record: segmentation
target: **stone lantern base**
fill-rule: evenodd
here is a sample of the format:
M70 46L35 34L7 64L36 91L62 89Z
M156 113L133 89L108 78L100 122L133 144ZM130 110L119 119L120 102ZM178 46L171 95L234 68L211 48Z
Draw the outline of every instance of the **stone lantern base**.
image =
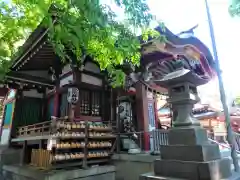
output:
M220 151L218 145L209 142L206 130L201 127L199 122L192 114L192 109L195 103L196 103L200 100L198 96L197 86L208 83L206 79L200 77L189 70L185 70L183 67L167 75L162 79L158 81L158 85L168 88L169 97L168 102L172 105L173 115L173 128L169 131L168 144L170 145L161 146L160 153L161 151L161 159L154 161L154 172L150 175L142 175L140 179L141 180L173 179L206 180L236 179L240 180L240 176L233 177L231 171L231 160L228 158L221 158Z
M210 180L233 179L235 180L240 179L240 176L235 174L233 175L231 171L231 160L228 158L221 158L220 151L218 145L209 143L206 130L198 126L199 127L179 128L174 128L170 130L169 135L169 145L161 146L161 159L155 160L154 165L154 172L142 175L141 174L140 180L172 180L176 179L203 180Z

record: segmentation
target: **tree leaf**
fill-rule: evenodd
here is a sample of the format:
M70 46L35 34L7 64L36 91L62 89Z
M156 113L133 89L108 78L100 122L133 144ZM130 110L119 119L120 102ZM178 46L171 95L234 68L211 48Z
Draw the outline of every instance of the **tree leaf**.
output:
M115 0L116 5L123 9L125 16L124 22L116 19L117 15L108 4L102 4L97 0L73 0L69 1L63 0L13 0L7 3L5 2L0 2L0 44L4 41L4 45L0 45L0 59L1 60L0 73L5 73L11 64L10 60L18 49L19 45L16 45L16 42L25 40L44 19L44 24L49 30L49 40L58 56L64 61L70 58L68 53L69 49L77 58L77 64L81 64L82 48L86 51L85 53L92 57L100 66L102 70L107 70L109 75L112 79L113 86L121 86L125 80L125 76L122 70L115 68L125 62L133 65L138 66L140 62L140 42L133 29L145 29L142 36L143 40L146 41L151 37L155 38L159 36L159 33L149 28L149 24L155 17L151 14L148 6L146 0ZM57 23L53 24L52 17L57 17Z

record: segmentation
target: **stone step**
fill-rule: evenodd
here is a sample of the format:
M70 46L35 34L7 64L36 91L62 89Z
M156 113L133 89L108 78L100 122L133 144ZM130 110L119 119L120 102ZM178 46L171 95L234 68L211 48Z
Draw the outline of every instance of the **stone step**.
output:
M152 172L151 172L149 173L148 173L141 175L139 180L183 180L185 179L176 178L168 177L154 176L156 175Z
M186 179L176 178L170 177L156 176L152 171L151 173L147 173L140 176L139 180L188 180ZM211 179L214 180L240 180L240 174L238 173L233 172L231 177L223 179ZM202 180L200 179L195 179L198 180Z
M165 160L173 160L192 161L202 161L200 162L216 160L221 158L221 156L218 145L214 144L206 144L204 145L163 145L160 147L161 151L161 158Z
M231 176L230 162L229 158L222 158L224 159L219 159L211 161L200 162L194 161L190 161L170 160L155 160L154 163L154 173L158 176L164 176L168 177L171 176L181 178L190 179L194 180L199 178L206 179L215 179L217 180L229 177Z

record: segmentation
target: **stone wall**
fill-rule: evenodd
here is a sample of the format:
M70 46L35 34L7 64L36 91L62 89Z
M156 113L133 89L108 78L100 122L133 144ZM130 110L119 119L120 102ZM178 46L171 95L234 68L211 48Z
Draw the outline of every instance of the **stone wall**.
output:
M154 156L147 154L140 154L136 155L126 154L115 154L112 159L113 159L113 164L116 168L116 180L139 180L139 175L145 173L154 171L153 170L153 161L158 158L161 158L158 156Z
M19 174L16 174L8 171L4 171L4 173L2 177L0 175L0 179L3 180L115 180L115 174L114 172L110 173L103 174L92 176L87 177L83 177L71 179L67 179L67 177L63 177L59 178L60 177L54 177L54 176L49 179L42 179L42 177L40 176L35 176L35 178L31 177L27 177L23 175ZM66 179L63 179L64 178Z
M153 171L153 161L160 156L153 156L146 154L133 155L129 154L115 154L112 159L113 159L111 164L115 166L110 166L104 169L104 167L100 167L94 168L89 172L79 169L72 170L66 171L59 171L52 173L43 173L34 169L13 165L8 165L3 167L4 171L4 180L44 180L48 178L47 180L94 180L139 180L139 175L145 173ZM89 173L92 175L88 176L84 175L84 173ZM93 175L97 173L97 176Z
M107 179L114 180L112 179L119 180L139 180L139 175L153 171L153 160L161 158L158 156L154 156L147 154L140 154L136 155L126 154L115 154L112 158L112 163L115 167L111 166L107 173L100 173L101 169L99 169L97 177L92 175L93 176L83 177L84 176L79 177L79 174L83 174L83 171L81 169L77 169L68 171L61 171L57 173L51 174L51 180L64 180L64 178L70 180L97 180L109 180ZM28 169L20 166L20 167L12 165L4 166L4 179L0 175L0 180L44 180L45 176L43 178L43 173L40 173L35 170ZM10 163L13 159L17 160L17 156L13 156L9 155L11 156L6 156L4 161ZM221 156L228 157L230 153L229 152ZM114 179L116 170L116 179ZM96 168L95 171L96 174Z
M4 165L16 164L20 164L21 156L21 149L12 149L7 147L1 146L0 147L0 180L2 180L2 169Z
M90 168L85 170L81 169L62 170L44 171L37 170L36 168L31 167L27 166L11 165L5 165L3 168L3 179L0 180L115 180L115 167L113 166L102 166Z

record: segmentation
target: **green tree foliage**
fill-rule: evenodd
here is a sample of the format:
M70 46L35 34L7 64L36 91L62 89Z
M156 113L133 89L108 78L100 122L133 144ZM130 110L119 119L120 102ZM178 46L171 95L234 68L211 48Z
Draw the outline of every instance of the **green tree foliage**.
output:
M240 14L240 0L231 0L231 4L229 8L229 11L232 16L239 16Z
M76 56L80 63L82 55L86 53L92 57L99 63L102 70L107 70L111 78L115 80L113 85L118 85L123 83L125 78L124 73L120 70L116 70L115 67L122 64L126 61L131 64L135 65L139 65L140 55L140 42L135 32L141 30L144 35L142 39L146 40L150 37L160 37L159 33L149 28L150 22L155 19L151 14L145 0L111 0L124 11L126 17L123 22L117 20L117 14L113 11L109 5L100 2L100 0L13 0L10 3L0 2L0 60L1 64L0 69L0 73L4 74L11 63L12 56L17 52L18 45L23 40L36 28L39 23L43 21L45 26L49 29L49 38L57 54L64 61L70 58L66 52L66 47L72 51ZM52 18L53 16L57 18Z
M234 101L235 105L238 105L239 107L240 103L240 96L237 96Z

